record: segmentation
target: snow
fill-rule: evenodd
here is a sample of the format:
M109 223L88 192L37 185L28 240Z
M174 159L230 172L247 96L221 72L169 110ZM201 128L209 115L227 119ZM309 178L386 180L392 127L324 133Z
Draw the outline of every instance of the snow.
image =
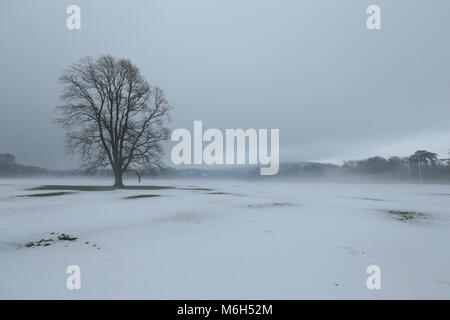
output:
M175 186L177 189L149 190L78 191L73 194L50 197L16 197L22 195L55 191L31 191L25 189L43 185L112 185L110 180L67 179L63 180L0 180L0 299L121 299L300 299L304 298L345 299L349 298L370 299L450 298L450 205L450 185L317 183L231 180L146 179L142 184ZM81 269L81 290L67 290L66 285L66 267L77 264ZM381 289L369 290L366 286L368 265L378 265L381 269ZM78 237L75 241L54 241L48 246L24 247L27 243L56 237L62 233ZM419 212L427 216L402 222L388 210L401 210ZM143 194L158 194L162 197L130 199L124 197ZM213 189L213 191L179 189L193 186ZM124 182L129 185L137 184L134 180Z

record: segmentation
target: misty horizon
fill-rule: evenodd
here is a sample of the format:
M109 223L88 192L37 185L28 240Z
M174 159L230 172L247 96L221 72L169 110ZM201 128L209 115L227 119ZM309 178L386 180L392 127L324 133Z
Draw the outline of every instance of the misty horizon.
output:
M65 11L70 1L42 1L25 6L23 1L7 1L0 4L0 37L5 48L0 54L0 86L2 90L2 116L0 120L0 153L12 153L19 163L61 169L78 168L78 160L67 157L64 150L64 131L54 124L56 106L60 105L61 87L57 80L63 70L84 56L98 57L103 54L127 58L137 65L150 84L160 86L174 107L170 129L191 128L194 120L203 120L205 127L224 128L276 128L280 130L280 162L312 161L342 164L345 160L367 158L373 156L408 156L420 148L435 152L442 158L448 157L450 105L448 74L450 70L450 45L442 36L450 32L443 7L450 9L450 3L440 0L427 5L420 1L410 1L406 7L400 3L383 3L383 29L374 33L365 28L365 9L370 1L327 2L319 4L290 1L263 3L252 1L238 4L232 1L212 3L208 1L173 2L151 1L130 7L121 2L77 1L83 9L83 25L81 30L71 31L64 27ZM173 143L165 143L164 163L171 165L169 154Z

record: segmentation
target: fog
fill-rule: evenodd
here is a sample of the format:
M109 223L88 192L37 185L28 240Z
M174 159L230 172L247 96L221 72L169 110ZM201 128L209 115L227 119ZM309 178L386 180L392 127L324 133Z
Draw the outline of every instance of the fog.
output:
M356 159L372 156L408 155L419 149L428 149L446 158L449 147L450 89L450 43L446 40L450 30L450 2L445 0L425 1L361 1L313 1L199 0L181 1L75 1L81 8L81 30L68 30L65 24L67 7L74 1L21 1L3 0L0 4L0 109L0 153L13 153L20 163L63 169L77 167L76 159L66 158L64 150L64 132L53 123L61 89L57 79L64 68L85 55L96 57L103 54L129 58L137 65L150 83L164 89L170 104L174 106L170 127L193 129L193 120L202 120L206 128L276 128L280 130L280 161L328 161L339 163L347 159ZM369 31L366 27L366 7L371 4L379 4L382 14L382 31ZM172 144L168 142L166 152L169 156Z

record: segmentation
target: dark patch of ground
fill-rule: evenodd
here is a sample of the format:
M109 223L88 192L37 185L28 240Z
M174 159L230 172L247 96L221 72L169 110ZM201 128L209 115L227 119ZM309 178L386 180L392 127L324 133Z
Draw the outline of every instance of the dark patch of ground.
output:
M178 188L176 189L183 190L200 191L213 191L213 189L208 188L192 187L180 187L182 188Z
M129 190L154 190L173 189L177 189L172 186L156 186L152 185L148 186L125 186L121 187L107 186L93 186L61 185L43 185L45 186L35 187L27 190L35 190L33 191L42 190L62 190L85 191L103 191L122 190L120 189Z
M354 256L361 255L365 254L365 251L357 249L351 248L353 247L345 246L337 246L345 250L347 254L352 255L356 255Z
M387 212L398 220L402 222L406 222L417 219L418 218L427 219L428 215L424 213L414 211L396 210L388 210Z
M232 195L232 193L222 192L209 192L206 194L219 195Z
M49 243L54 241L54 240L50 238L51 239L42 239L38 241L34 242L28 242L26 245L25 243L25 247L42 246L48 246L52 243Z
M276 202L272 203L256 204L246 206L249 208L265 208L282 207L288 207L295 206L296 204L288 202Z
M357 198L353 198L356 199L370 201L388 201L386 200L376 198L364 197L359 197Z
M141 195L137 195L125 197L125 199L135 199L148 198L159 197L162 195L156 194L143 194Z
M15 197L48 197L59 196L73 194L76 192L53 192L51 193L40 193L25 195L20 195Z
M32 247L44 246L48 246L57 241L74 241L78 239L77 237L62 233L57 236L57 239L50 238L46 239L42 238L41 240L37 241L32 241L25 244L25 247L29 248ZM52 232L51 231L50 235L56 235L56 233Z
M64 234L62 234L58 236L58 240L61 240L74 241L78 239L77 237L72 236L62 233Z
M42 239L38 241L32 241L25 244L24 247L29 248L33 247L48 246L55 243L59 241L74 241L78 239L78 237L77 237L62 233L60 234L53 232L49 234L54 236L57 235L56 239L51 238L47 239ZM85 241L84 244L86 245L90 245L94 248L98 250L102 249L98 245L94 243L90 243L89 241ZM21 247L20 245L19 248Z
M229 195L239 197L245 197L245 195L236 193L220 192L207 192L204 194L217 195Z

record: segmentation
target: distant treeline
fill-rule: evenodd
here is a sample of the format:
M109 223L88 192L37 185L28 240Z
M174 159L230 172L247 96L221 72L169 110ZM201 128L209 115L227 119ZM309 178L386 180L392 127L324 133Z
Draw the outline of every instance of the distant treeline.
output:
M391 157L387 159L377 156L363 160L355 161L346 161L342 167L344 173L371 175L378 175L387 178L407 180L440 181L445 181L450 182L450 159L439 159L435 153L424 150L418 150L408 157Z
M385 158L376 156L361 160L353 160L345 161L343 165L328 164L313 162L299 162L281 163L277 176L261 176L259 167L234 167L208 169L198 168L186 168L182 169L170 167L159 167L143 170L129 170L123 175L128 178L139 179L147 177L163 177L170 178L191 177L200 178L204 177L211 178L221 178L269 179L318 180L335 180L339 181L346 180L363 179L379 181L414 181L450 183L450 159L438 159L437 154L424 150L419 150L408 157L395 157ZM24 176L28 175L63 176L86 176L109 177L114 176L113 171L107 168L103 168L95 170L84 170L80 169L64 171L59 171L20 165L15 162L14 156L7 154L0 154L0 176Z
M31 166L27 166L21 165L16 163L14 155L8 154L0 154L0 176L14 176L37 175L48 175L52 174L52 171L43 168Z
M361 160L353 160L345 161L343 165L339 165L315 163L290 163L281 165L278 177L302 178L306 179L311 178L328 178L343 180L357 178L363 178L383 181L387 180L408 181L450 182L450 159L439 159L435 153L424 150L418 150L408 157L393 157L387 158L376 156Z

